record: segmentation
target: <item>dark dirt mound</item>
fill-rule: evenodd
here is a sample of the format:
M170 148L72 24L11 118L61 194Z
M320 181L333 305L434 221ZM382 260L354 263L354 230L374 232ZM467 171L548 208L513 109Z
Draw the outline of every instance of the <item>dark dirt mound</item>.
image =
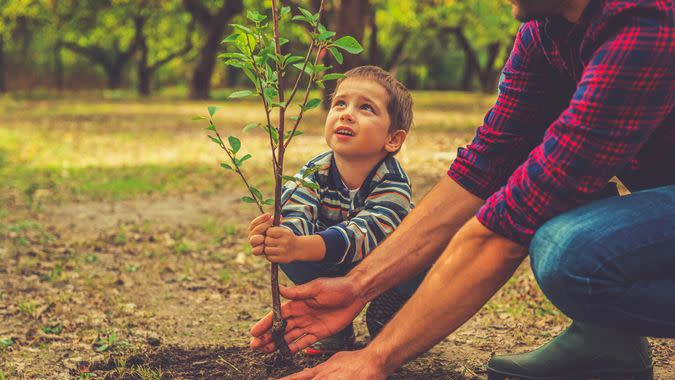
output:
M284 362L275 354L257 354L246 348L234 347L227 348L215 346L187 348L175 346L167 346L150 351L125 357L121 356L112 356L103 362L94 363L88 367L84 366L83 371L90 371L107 379L139 379L152 378L173 379L219 379L256 380L282 377L301 370L305 367L315 366L327 359L327 357L309 357L301 355L295 355L292 363ZM390 379L464 379L462 375L448 363L433 355L426 355L397 371Z

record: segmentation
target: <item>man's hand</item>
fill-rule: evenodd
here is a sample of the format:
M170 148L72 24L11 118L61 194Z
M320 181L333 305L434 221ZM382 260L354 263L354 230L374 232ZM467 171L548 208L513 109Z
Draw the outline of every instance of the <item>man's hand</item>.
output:
M370 355L367 350L337 352L330 360L312 368L308 368L298 373L283 378L280 380L297 380L320 379L328 378L336 380L344 379L345 380L357 379L384 380L388 375L379 364L378 358Z
M287 322L285 338L292 352L296 352L314 343L319 340L335 334L347 326L365 306L366 302L357 292L354 282L344 277L327 279L317 279L306 284L294 287L280 289L282 296L290 300L282 305L282 316ZM250 343L250 347L265 352L271 352L275 350L275 345L272 338L271 332L273 316L271 312L250 329L253 337Z

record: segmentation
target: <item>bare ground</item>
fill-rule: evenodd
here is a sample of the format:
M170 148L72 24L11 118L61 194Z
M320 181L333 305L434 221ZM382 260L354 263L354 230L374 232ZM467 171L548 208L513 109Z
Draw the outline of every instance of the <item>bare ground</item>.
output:
M38 378L61 379L98 377L113 378L203 378L260 379L283 375L269 368L274 359L247 351L248 327L268 310L267 264L248 255L243 227L253 215L249 207L213 207L231 201L227 196L184 195L117 202L74 203L39 211L19 211L5 218L6 225L0 231L0 371L0 378L34 379ZM485 377L485 363L493 353L520 352L540 345L564 329L568 321L548 305L533 280L528 267L524 265L513 280L472 320L425 355L410 363L393 377L400 379L472 379ZM673 340L653 339L657 379L675 379L675 344ZM361 345L368 341L365 326L359 318L357 325ZM313 365L313 361L296 357L296 365Z

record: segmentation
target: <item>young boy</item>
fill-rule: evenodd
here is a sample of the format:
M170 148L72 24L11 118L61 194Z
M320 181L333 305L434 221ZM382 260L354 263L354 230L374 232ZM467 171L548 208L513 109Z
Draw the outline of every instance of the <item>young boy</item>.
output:
M397 227L412 208L411 189L408 177L394 157L401 147L412 124L412 98L407 89L386 71L374 66L362 66L351 70L338 82L325 123L325 140L331 150L311 159L295 177L301 179L308 169L311 173L302 180L316 184L319 188L299 187L292 180L284 186L281 227L271 227L272 217L267 213L254 219L249 226L249 239L255 255L264 255L269 261L277 263L294 284L302 284L317 278L343 276L390 234ZM373 301L367 313L367 323L372 338L412 294L424 276L420 277L396 288L383 299ZM353 326L312 346L306 353L313 354L338 351L350 347L354 339Z

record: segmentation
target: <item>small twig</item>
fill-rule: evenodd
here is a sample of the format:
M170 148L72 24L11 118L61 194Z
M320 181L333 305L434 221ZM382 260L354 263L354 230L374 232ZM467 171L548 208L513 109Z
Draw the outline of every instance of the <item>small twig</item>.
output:
M228 365L235 370L240 373L242 372L238 369L238 368L228 361L221 356L219 355L218 359L219 362L224 363Z
M239 167L236 163L233 157L230 152L224 144L222 139L214 124L214 131L219 142L220 147L224 150L234 165L236 169L235 170L242 180L249 191L253 199L256 200L256 204L261 214L265 212L264 211L261 204L262 200L263 199L259 200L251 190L251 187L248 182L245 176Z

